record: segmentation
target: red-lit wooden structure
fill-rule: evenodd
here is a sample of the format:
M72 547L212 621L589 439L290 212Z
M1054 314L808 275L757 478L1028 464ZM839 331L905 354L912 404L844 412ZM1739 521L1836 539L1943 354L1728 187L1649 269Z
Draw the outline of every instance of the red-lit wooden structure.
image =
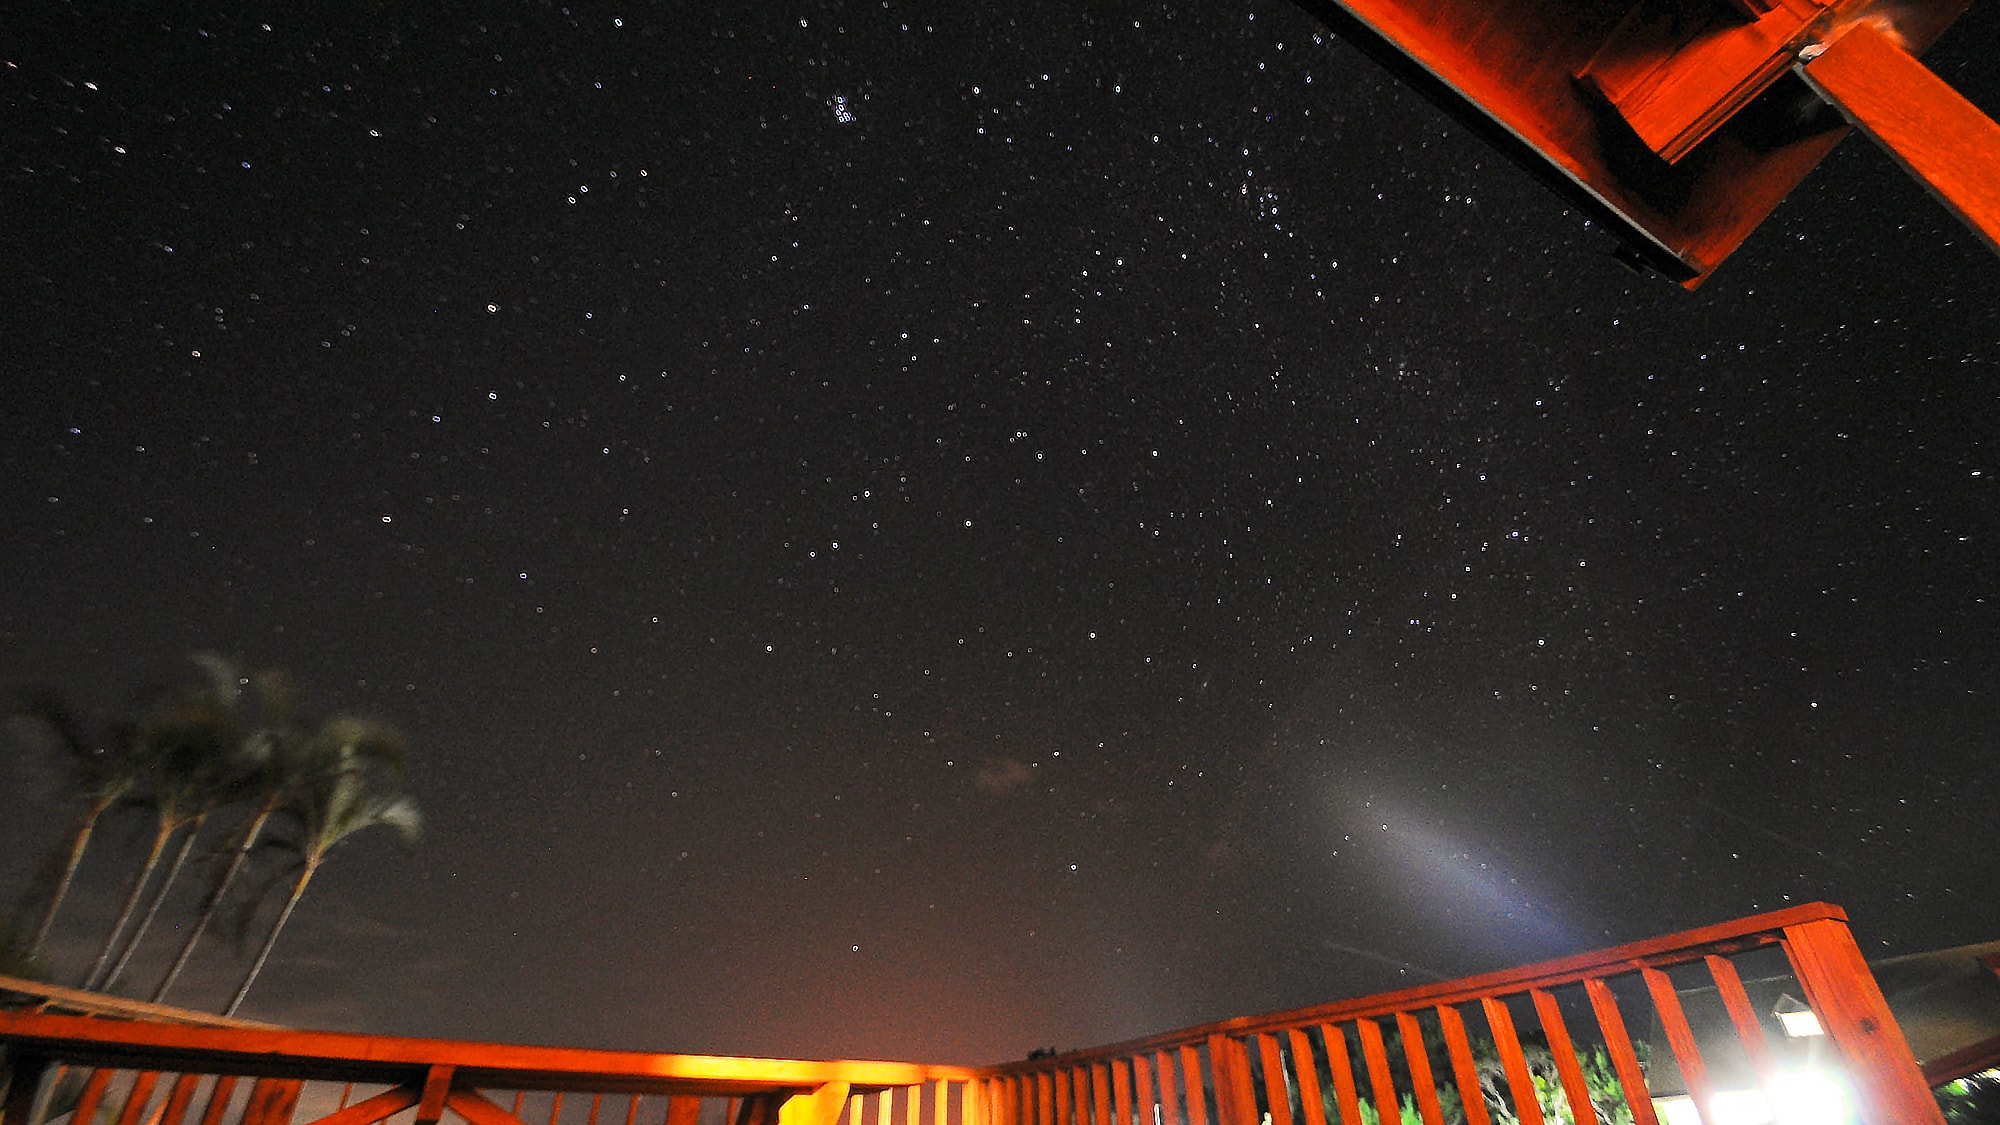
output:
M885 1062L824 1062L559 1049L287 1030L209 1019L206 1026L163 1022L158 1012L82 1016L39 1011L0 1012L0 1043L10 1075L1 1125L374 1125L382 1123L491 1125L1177 1125L1362 1125L1364 1100L1387 1122L1408 1106L1428 1125L1446 1125L1445 1103L1458 1099L1453 1120L1490 1125L1504 1113L1527 1125L1545 1125L1562 1105L1583 1122L1621 1101L1638 1125L1659 1125L1653 1084L1671 1069L1676 1091L1703 1112L1733 1084L1777 1092L1802 1056L1773 1012L1752 1001L1746 980L1768 987L1773 964L1824 1029L1812 1042L1816 1066L1830 1067L1861 1121L1874 1125L1944 1125L1929 1084L1957 1075L1920 1069L1836 906L1813 904L1588 954L1421 988L1207 1025L1096 1049L984 1068ZM1586 1058L1609 1059L1616 1089L1589 1085L1583 1067ZM1978 1065L1986 1056L1975 1050L1951 1064Z
M1628 254L1689 287L1699 285L1854 125L1873 138L1996 250L2000 250L2000 128L1915 60L1965 8L1967 0L1300 0L1303 5L1566 196L1620 231Z

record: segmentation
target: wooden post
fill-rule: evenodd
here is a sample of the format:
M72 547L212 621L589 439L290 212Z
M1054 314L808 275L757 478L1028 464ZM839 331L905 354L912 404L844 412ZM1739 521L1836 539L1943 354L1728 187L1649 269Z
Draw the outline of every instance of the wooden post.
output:
M1847 1077L1860 1103L1861 1117L1871 1125L1945 1125L1944 1118L1899 1027L1845 923L1829 919L1787 927L1783 944L1807 999L1848 1066Z
M434 1065L429 1068L414 1121L416 1125L437 1125L442 1115L451 1086L454 1068L447 1065ZM593 1105L593 1125L596 1105L595 1099Z
M1996 124L1870 22L1853 23L1816 56L1794 68L1810 86L1878 144L1984 240L1990 249L2000 252L2000 124Z
M848 1082L836 1081L823 1084L809 1093L790 1096L779 1105L776 1125L836 1125L847 1100L850 1087Z
M263 1078L255 1082L240 1120L240 1125L289 1125L303 1086L302 1080Z
M1246 1047L1242 1042L1228 1034L1215 1034L1208 1037L1210 1068L1214 1083L1219 1125L1260 1125Z

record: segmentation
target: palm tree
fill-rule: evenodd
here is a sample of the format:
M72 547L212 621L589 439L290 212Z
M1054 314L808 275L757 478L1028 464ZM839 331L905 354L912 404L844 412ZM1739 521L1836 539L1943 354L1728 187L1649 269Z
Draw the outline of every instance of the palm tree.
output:
M240 771L231 789L256 802L256 808L239 826L223 850L230 859L216 876L174 959L148 999L160 1003L176 981L247 863L268 822L292 793L302 776L307 761L301 750L309 741L294 724L296 693L290 678L281 670L267 668L249 679L255 688L253 699L237 701L244 714L243 727L251 731L241 744L238 760ZM234 665L211 654L197 654L196 658L216 681L243 682ZM400 767L400 743L367 744L356 749L363 757Z
M394 829L408 842L415 842L422 823L414 798L383 788L382 777L384 762L400 763L402 739L392 728L366 720L336 715L321 727L304 751L306 764L297 787L282 811L295 823L296 834L286 845L298 854L292 888L247 974L222 1014L233 1016L263 968L277 940L314 875L335 845L359 831L380 825Z
M115 973L110 964L170 841L184 829L199 825L213 808L228 772L228 763L238 741L231 706L210 689L172 691L148 710L139 727L137 757L144 762L151 784L146 798L156 814L153 840L112 927L83 982L85 989L107 989ZM194 840L191 832L172 871L176 874ZM144 929L132 933L126 955L117 962L121 969ZM166 892L164 882L155 901Z
M140 768L135 728L126 723L112 727L107 741L94 743L86 737L75 713L54 692L38 691L25 694L9 708L10 714L31 721L52 733L71 762L75 773L74 792L84 802L54 867L48 903L25 948L26 958L38 958L102 816L135 786Z

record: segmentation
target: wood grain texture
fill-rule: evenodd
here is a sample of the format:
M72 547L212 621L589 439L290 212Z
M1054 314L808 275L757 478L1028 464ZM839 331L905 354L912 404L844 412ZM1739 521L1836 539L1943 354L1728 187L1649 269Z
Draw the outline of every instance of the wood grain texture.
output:
M1858 23L1830 43L1818 57L1798 68L1804 79L1890 155L1996 252L2000 252L2000 127L1871 23Z
M1787 928L1784 946L1798 979L1829 1037L1849 1063L1848 1078L1860 1103L1862 1118L1871 1123L1909 1123L1913 1125L1944 1125L1944 1118L1890 1009L1846 926L1820 921Z

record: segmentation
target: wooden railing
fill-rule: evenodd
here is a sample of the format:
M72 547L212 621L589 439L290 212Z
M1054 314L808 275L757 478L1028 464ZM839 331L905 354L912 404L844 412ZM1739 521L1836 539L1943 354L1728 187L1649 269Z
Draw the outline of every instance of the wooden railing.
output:
M1832 1091L1861 1122L1943 1124L1941 1113L1837 907L1814 904L1665 937L1473 978L1265 1016L1236 1019L1115 1045L999 1067L980 1092L997 1125L1365 1125L1364 1102L1379 1123L1415 1118L1427 1125L1615 1121L1676 1125L1682 1107L1707 1125L1758 1118L1758 1101L1777 1120L1821 1120L1783 1099ZM1747 962L1767 995L1774 974L1797 989L1824 1034L1793 1040L1781 1030L1776 1014L1753 1004L1738 966ZM1641 1042L1655 1047L1642 1059L1632 1015L1642 1015Z
M1745 1097L1786 1121L1786 1098L1808 1064L1867 1125L1944 1121L1836 906L1816 904L1501 973L1271 1015L1237 1019L1062 1056L977 1068L866 1061L824 1062L557 1049L234 1026L197 1026L147 1019L0 1011L0 1041L10 1073L1 1125L437 1125L447 1113L469 1125L1145 1125L1381 1125L1413 1118L1427 1125L1545 1125L1565 1121L1676 1125L1683 1110L1707 1125L1754 1118ZM1806 1041L1785 1038L1767 1005L1778 989L1825 1032Z

